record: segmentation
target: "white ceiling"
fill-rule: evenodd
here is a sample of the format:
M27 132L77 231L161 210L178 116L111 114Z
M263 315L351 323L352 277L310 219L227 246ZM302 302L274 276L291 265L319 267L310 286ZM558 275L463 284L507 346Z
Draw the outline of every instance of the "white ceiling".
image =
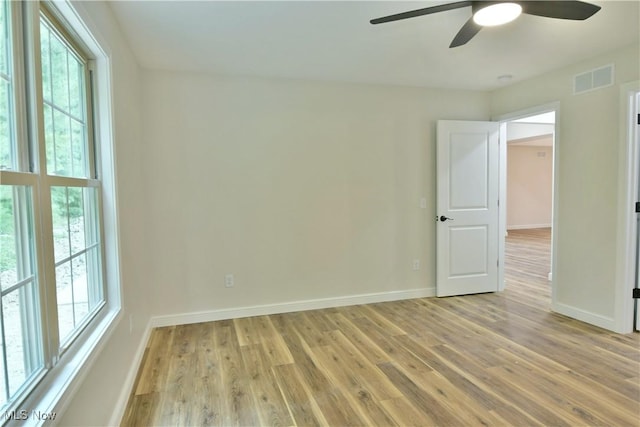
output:
M517 122L515 121L507 122L507 142L509 146L514 145L541 146L553 146L553 137L555 129L555 125L551 123Z
M498 75L513 74L512 83L640 41L640 1L593 1L603 9L586 21L570 21L523 15L513 22L501 27L485 28L465 46L449 49L449 43L471 14L470 7L375 26L368 23L373 18L448 2L352 1L241 1L233 2L211 1L117 1L110 4L140 64L145 68L195 71L243 75L465 89L488 90L505 84L497 81Z

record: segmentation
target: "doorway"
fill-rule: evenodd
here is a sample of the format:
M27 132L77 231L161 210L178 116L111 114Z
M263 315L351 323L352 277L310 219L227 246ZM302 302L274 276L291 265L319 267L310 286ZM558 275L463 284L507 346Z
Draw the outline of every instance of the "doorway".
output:
M554 197L555 152L556 136L556 106L550 106L511 115L502 121L505 144L502 155L502 164L505 170L503 174L503 198L505 207L502 212L504 219L504 289L518 295L518 299L535 301L537 305L541 300L546 308L550 308L552 299L552 257Z

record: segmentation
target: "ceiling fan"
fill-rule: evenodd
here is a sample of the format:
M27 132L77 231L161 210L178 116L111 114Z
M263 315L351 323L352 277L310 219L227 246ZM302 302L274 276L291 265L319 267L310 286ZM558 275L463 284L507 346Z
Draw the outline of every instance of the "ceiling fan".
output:
M530 1L462 1L434 6L391 15L370 20L371 25L406 19L471 6L472 10L472 16L463 26L454 38L449 47L457 47L465 44L470 40L485 26L495 26L504 24L517 18L521 13L559 19L576 20L584 20L590 17L600 10L600 6L580 1L551 0L551 1L534 0Z

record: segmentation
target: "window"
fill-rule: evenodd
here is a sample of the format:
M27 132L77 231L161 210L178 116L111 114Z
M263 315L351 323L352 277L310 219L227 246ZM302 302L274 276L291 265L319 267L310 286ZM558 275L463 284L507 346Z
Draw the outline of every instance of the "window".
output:
M0 413L7 413L32 396L63 358L83 345L95 324L103 319L107 304L102 211L102 183L98 168L99 148L94 135L93 60L54 8L40 3L0 0L0 291ZM8 420L0 418L0 424Z

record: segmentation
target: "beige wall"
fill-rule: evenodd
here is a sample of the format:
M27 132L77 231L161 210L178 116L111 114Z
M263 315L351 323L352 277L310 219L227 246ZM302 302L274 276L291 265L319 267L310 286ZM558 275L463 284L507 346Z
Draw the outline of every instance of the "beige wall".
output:
M553 309L613 328L616 326L616 260L618 164L618 152L623 139L620 126L620 84L640 79L638 44L510 86L492 93L492 113L494 117L544 104L559 101L560 107L557 118L559 131L556 142L558 226L554 231L557 240L554 285L557 301ZM572 78L575 74L611 63L615 65L615 85L575 96L572 93Z
M145 71L143 82L143 116L147 157L144 169L150 214L148 218L149 252L155 260L149 274L154 285L153 314L164 315L435 287L435 126L437 119L488 119L488 95L483 93L447 91L412 88L224 77L175 72ZM235 288L224 288L224 275L235 274ZM421 270L412 271L412 259L421 260ZM419 209L420 197L427 198L427 209Z
M552 147L544 146L509 145L507 149L507 229L537 228L551 226L552 208L553 151Z

